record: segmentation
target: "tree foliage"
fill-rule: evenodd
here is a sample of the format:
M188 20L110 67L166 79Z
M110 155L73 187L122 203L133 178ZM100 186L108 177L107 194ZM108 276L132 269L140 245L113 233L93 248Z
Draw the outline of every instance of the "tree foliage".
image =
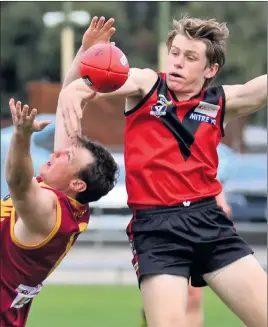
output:
M227 64L217 79L217 83L232 84L242 83L267 71L267 2L187 2L183 1L170 2L170 22L159 21L159 7L158 2L151 1L133 2L96 2L72 2L73 10L87 10L91 16L95 15L116 18L116 33L113 40L127 55L131 66L157 68L157 51L159 28L165 24L171 25L172 18L178 18L183 14L204 18L208 17L227 22L230 32L228 47ZM62 2L1 2L1 116L9 115L7 105L9 96L14 96L23 100L27 100L26 83L31 80L60 81L60 36L61 26L54 28L45 27L43 21L43 14L49 11L62 11ZM82 34L85 28L75 26L75 49L79 49ZM266 118L266 110L252 117L262 123Z

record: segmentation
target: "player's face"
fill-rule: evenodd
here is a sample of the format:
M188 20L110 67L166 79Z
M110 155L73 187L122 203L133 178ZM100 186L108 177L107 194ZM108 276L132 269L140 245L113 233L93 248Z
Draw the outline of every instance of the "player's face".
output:
M93 162L93 158L90 152L86 149L82 147L76 146L71 146L71 147L58 151L52 154L50 160L46 163L40 168L40 175L45 183L54 188L65 193L84 191L80 188L84 186L79 182L79 181L77 176L78 172L89 164Z
M211 78L215 75L218 69L218 63L209 68L206 53L206 45L203 41L197 40L192 40L183 35L177 35L174 39L168 55L167 68L167 85L173 92L189 94L197 92L198 93L201 89L206 79Z

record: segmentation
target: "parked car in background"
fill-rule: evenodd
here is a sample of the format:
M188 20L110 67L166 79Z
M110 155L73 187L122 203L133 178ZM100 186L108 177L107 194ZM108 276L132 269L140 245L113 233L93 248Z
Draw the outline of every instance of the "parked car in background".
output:
M236 222L242 222L267 223L267 154L241 154L233 163L231 172L224 188L228 204L232 207L232 219Z

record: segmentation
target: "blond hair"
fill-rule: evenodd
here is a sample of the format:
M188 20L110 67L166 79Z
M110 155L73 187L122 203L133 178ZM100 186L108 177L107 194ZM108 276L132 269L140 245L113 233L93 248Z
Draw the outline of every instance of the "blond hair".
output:
M182 19L178 20L173 19L173 23L172 30L169 32L166 44L169 52L170 51L174 38L178 35L184 35L190 39L203 41L206 45L206 55L208 62L208 67L218 62L219 66L218 73L225 64L226 54L226 43L229 35L229 31L225 23L219 23L214 19L210 19L204 20L196 18L190 18L185 15ZM206 80L204 87L210 83L212 79Z

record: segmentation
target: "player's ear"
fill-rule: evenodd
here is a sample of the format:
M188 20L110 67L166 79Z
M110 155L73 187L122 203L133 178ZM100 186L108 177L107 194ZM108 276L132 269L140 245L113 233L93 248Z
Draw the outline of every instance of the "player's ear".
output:
M77 178L78 179L72 179L70 182L69 186L71 189L73 191L77 193L83 192L85 191L87 187L86 183L82 180Z
M219 67L219 65L220 64L216 63L212 65L207 67L205 70L205 77L206 79L210 79L214 77L218 71Z

